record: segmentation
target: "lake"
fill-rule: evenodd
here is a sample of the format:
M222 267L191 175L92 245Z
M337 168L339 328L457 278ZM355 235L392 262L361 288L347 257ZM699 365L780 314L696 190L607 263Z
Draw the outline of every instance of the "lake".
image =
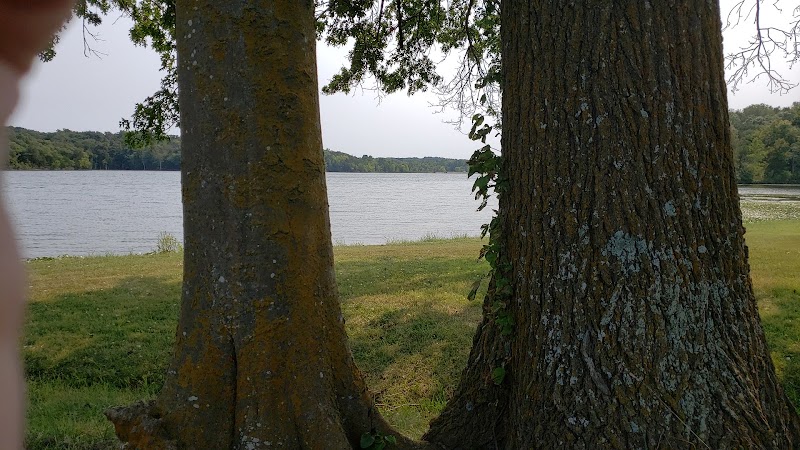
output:
M167 232L182 240L182 211L180 193L180 174L176 172L122 171L39 171L35 172L5 172L4 177L5 190L12 218L16 225L25 257L143 253L154 250L160 233ZM463 174L387 174L327 173L333 240L335 244L380 244L395 240L414 240L431 236L479 235L482 224L491 219L491 206L480 212L475 211L479 204L471 193L472 181ZM750 186L739 187L743 200L762 201L800 201L800 186Z
M739 186L739 193L742 200L765 201L800 201L800 185L762 185L754 184L752 185L743 185Z
M91 255L143 253L155 250L159 233L167 232L182 240L182 213L179 172L119 171L21 171L4 173L6 197L13 221L16 225L24 256L28 258L64 255ZM395 240L415 240L430 236L479 235L480 226L492 218L490 208L477 212L479 204L471 193L472 182L465 173L437 174L385 174L327 173L327 179L333 240L335 244L380 244Z

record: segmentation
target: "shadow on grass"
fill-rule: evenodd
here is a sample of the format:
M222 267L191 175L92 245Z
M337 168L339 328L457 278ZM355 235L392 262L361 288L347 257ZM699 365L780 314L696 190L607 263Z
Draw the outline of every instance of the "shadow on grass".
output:
M336 265L337 281L343 302L354 297L382 294L399 295L415 290L434 288L439 293L448 293L466 297L472 283L479 277L487 273L489 268L485 261L478 261L474 258L441 258L399 259L388 257L382 257L367 261L350 261Z
M386 309L364 324L348 326L350 345L356 362L365 374L369 388L375 395L375 401L385 418L395 427L411 437L419 438L426 431L429 421L440 413L458 383L461 372L466 362L479 311L462 311L454 314L441 310L436 302L428 301L397 309Z
M350 330L350 346L359 365L371 378L381 380L394 379L394 383L400 382L397 378L410 380L406 383L424 391L415 393L419 395L430 395L440 391L448 391L453 388L466 361L476 323L469 317L449 314L436 309L431 302L384 312L379 317L368 322L367 326ZM392 390L391 386L387 386L385 390Z
M25 369L30 388L28 448L101 448L113 439L111 427L99 413L105 408L156 394L161 387L174 341L181 291L181 283L166 278L127 276L110 288L56 295L30 304L24 338ZM457 381L466 359L475 325L480 315L480 303L467 303L465 296L471 283L486 268L472 259L454 260L440 259L398 260L386 258L337 264L342 303L348 322L348 332L356 363L363 370L382 410L395 411L395 424L402 430L418 436L427 426L428 419L440 410Z
M487 272L489 266L473 257L458 258L412 257L399 258L383 256L365 261L350 261L337 265L337 275L351 348L356 362L366 376L368 385L376 397L376 402L384 417L399 430L410 436L418 438L425 432L429 421L439 413L457 385L462 369L466 363L474 332L481 315L481 302L465 299L472 283ZM483 290L477 297L482 298Z
M796 409L800 412L800 290L788 288L776 288L771 290L767 298L759 299L760 303L769 303L768 314L762 314L762 322L772 357L779 378L786 392Z
M111 425L101 413L106 408L153 396L160 389L174 340L181 284L154 277L134 277L122 278L113 288L58 295L29 304L23 351L29 399L27 432L25 446L29 449L63 449L78 450L119 448Z
M123 279L115 288L60 296L29 304L24 343L24 354L26 378L33 381L55 381L71 387L84 387L98 384L120 388L139 389L154 384L160 386L174 339L180 295L180 284L151 277L131 277Z

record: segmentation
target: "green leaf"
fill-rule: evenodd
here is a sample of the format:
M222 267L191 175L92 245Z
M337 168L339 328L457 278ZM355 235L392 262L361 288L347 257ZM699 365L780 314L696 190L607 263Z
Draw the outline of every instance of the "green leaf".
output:
M492 372L492 379L495 385L501 385L505 377L506 373L506 371L504 367L496 367Z
M487 262L493 267L497 257L496 253L492 252L487 252L484 256Z
M499 309L495 311L496 316L495 318L495 322L500 328L501 335L508 336L512 334L514 330L514 318L509 312L504 310L505 305L504 307Z
M495 284L496 291L497 290L502 290L504 287L509 286L510 282L505 278L501 277L497 277Z
M397 441L395 436L391 435L388 435L384 437L384 440L388 443L392 444L393 445L397 445Z
M479 279L474 282L468 295L467 298L471 301L475 299L477 293L482 283L483 277L482 275Z
M375 442L375 436L369 432L366 432L361 436L360 441L360 447L363 449L369 449Z
M483 176L476 179L473 186L473 191L478 191L478 193L482 193L486 191L488 189L489 177L487 176Z
M484 224L482 225L481 226L481 233L480 235L481 239L485 237L489 230L490 226L489 224ZM479 259L483 256L483 252L482 252L479 258Z

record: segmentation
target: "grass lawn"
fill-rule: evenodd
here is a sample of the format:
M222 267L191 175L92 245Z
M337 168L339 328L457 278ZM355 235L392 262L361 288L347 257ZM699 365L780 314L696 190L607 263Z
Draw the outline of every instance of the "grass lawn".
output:
M105 408L153 396L160 387L173 340L179 303L182 256L177 254L37 260L28 263L31 276L31 298L24 347L30 401L27 449L116 449L111 426L101 414ZM481 242L469 238L376 246L335 247L337 277L353 353L377 399L383 414L400 430L417 438L426 430L428 421L439 412L457 382L469 350L474 329L480 318L480 301L469 302L465 297L473 281L487 270L485 263L475 261ZM749 222L746 238L750 249L752 275L764 325L778 372L795 404L800 406L800 243L800 220Z
M800 411L800 219L786 221L758 222L747 224L746 241L749 247L751 275L762 321L777 373L796 408Z

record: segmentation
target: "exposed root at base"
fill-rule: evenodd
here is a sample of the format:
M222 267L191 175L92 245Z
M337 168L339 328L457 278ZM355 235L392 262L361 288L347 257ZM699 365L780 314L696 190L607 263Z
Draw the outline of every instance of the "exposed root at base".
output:
M132 450L136 449L149 450L177 450L178 446L175 440L169 438L164 422L157 410L154 401L145 402L140 401L130 405L110 408L103 412L114 425L116 435L124 444L123 448Z

